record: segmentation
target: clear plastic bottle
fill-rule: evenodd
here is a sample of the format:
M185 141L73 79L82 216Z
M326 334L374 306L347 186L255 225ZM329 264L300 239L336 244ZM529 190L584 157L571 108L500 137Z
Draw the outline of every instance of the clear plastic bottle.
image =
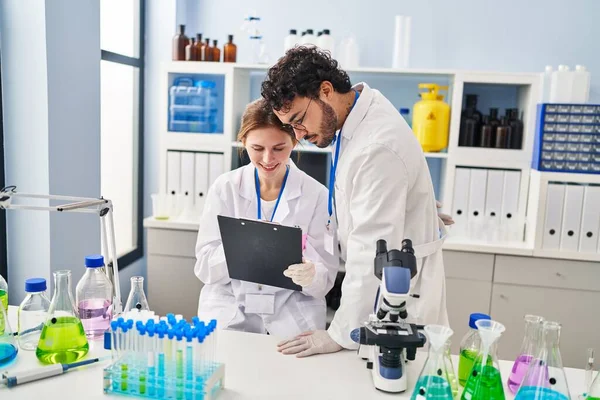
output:
M298 44L299 38L297 34L297 30L295 29L291 29L288 34L284 39L284 53Z
M4 307L5 311L8 312L8 286L6 280L0 274L0 305Z
M47 316L50 305L50 300L46 297L47 284L45 279L41 278L33 278L25 280L25 290L27 294L25 298L18 308L18 330L19 334L18 338L19 346L24 350L35 350L38 344L42 329Z
M103 270L104 264L104 259L102 255L91 255L85 257L86 272L78 283L76 289L76 303L78 308L79 316L81 320L87 337L91 339L102 337L105 331L109 328L112 317L112 298L113 288L112 284Z
M330 33L330 29L324 29L321 35L317 37L317 41L318 47L325 51L329 52L332 58L335 58L334 49L335 51L335 42L333 38Z
M469 326L470 328L463 338L460 345L460 353L458 369L458 377L460 385L464 386L468 378L480 348L481 344L481 340L475 322L482 319L487 320L491 319L489 315L480 313L471 313L469 320Z

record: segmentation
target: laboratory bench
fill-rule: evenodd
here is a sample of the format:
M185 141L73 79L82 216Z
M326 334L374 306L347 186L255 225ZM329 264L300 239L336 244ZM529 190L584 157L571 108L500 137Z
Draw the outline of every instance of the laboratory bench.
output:
M225 365L225 390L216 398L220 400L235 399L336 399L391 399L391 395L376 390L373 386L371 371L366 369L365 364L354 351L344 351L332 354L315 356L303 359L282 355L275 350L278 338L272 336L221 330L218 334L218 356ZM46 399L106 399L103 390L103 369L111 361L106 361L71 371L62 375L9 389L0 387L0 400L21 400L38 398L41 394ZM24 370L40 366L33 351L21 351L14 362L3 370ZM569 387L574 400L583 390L585 375L584 370L565 368ZM426 352L418 352L416 360L410 363L407 370L409 382L407 387L412 388L426 358ZM90 345L90 350L86 358L110 356L110 352L102 348L102 341L92 341ZM512 365L512 361L499 361L503 380L507 380ZM9 306L9 316L12 326L16 326L17 307ZM393 398L410 398L412 389ZM455 371L458 365L458 358L453 356ZM509 392L505 387L506 399L513 399Z
M446 278L447 306L450 324L454 331L453 352L458 353L460 339L468 330L469 314L473 312L487 313L505 325L506 329L499 351L500 358L514 359L519 351L524 332L523 315L534 314L562 324L561 339L562 358L566 366L579 367L584 365L587 348L600 349L600 318L595 318L600 300L600 266L599 262L542 258L521 254L521 248L511 255L508 248L498 249L491 252L457 250L457 245L450 240L444 247L443 253ZM199 296L202 284L194 274L196 240L199 223L190 221L159 221L149 217L144 220L148 239L147 255L148 297L150 303L157 313L162 315L175 310L189 319L196 314ZM334 311L328 308L328 322L333 318Z

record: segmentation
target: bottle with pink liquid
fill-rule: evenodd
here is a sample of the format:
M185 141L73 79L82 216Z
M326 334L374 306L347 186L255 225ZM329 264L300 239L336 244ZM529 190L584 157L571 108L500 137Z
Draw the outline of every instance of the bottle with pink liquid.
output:
M112 305L113 287L104 270L104 259L102 255L93 255L85 257L86 272L77 285L76 290L76 302L79 315L83 325L86 336L91 339L102 337L105 331L109 328L112 317L112 313L113 309Z
M525 315L524 319L525 323L525 333L519 354L514 363L508 379L508 386L510 391L514 394L517 392L523 380L531 361L537 353L537 347L540 342L544 318L543 317L532 315Z

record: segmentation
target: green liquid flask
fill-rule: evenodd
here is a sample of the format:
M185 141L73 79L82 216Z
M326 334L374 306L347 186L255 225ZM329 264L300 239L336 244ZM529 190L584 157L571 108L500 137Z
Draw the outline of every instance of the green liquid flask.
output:
M7 314L8 312L8 287L7 283L4 278L0 275L0 306L2 306L6 312ZM2 334L2 330L0 330L0 334Z
M71 287L71 271L63 270L54 273L55 287L53 296L48 313L48 318L44 324L36 352L37 358L44 364L69 363L75 362L87 354L89 346L83 326L74 305Z
M504 400L505 398L503 385L496 354L497 341L506 328L497 321L489 320L478 320L476 324L481 340L481 347L467 381L462 395L461 400Z
M446 343L454 332L449 327L438 325L428 325L424 328L429 344L429 351L428 356L417 382L410 400L452 400L453 398L451 383L449 379L450 373L454 375L454 371L448 371L448 368L445 357L446 349Z

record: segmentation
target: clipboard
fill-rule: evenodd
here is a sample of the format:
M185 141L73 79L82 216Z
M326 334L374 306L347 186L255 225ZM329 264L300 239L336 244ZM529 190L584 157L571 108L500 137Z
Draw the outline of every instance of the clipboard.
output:
M219 215L217 217L226 260L230 278L245 281L298 291L302 290L301 286L297 285L289 278L283 275L283 271L290 265L302 263L302 230L297 227L290 227L262 221L235 218Z

